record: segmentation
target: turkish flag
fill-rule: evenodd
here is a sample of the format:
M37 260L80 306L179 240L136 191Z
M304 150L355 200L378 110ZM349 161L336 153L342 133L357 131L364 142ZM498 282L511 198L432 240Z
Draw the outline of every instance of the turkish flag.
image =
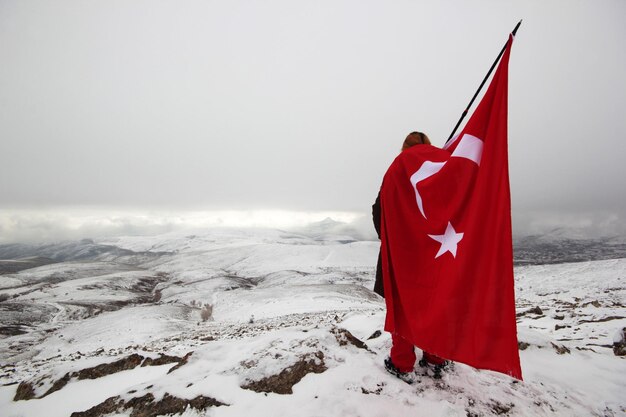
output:
M478 368L493 370L522 379L517 340L514 288L510 198L508 167L507 131L508 64L513 37L511 36L491 83L480 103L461 133L443 149L428 145L416 145L402 152L393 162L385 175L381 189L381 247L384 289L387 308L385 330L397 334L429 353Z

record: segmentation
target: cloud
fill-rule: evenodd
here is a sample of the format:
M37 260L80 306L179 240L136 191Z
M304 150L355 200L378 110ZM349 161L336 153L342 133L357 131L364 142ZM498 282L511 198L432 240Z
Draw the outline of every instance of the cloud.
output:
M550 235L556 237L578 239L587 239L607 237L626 236L626 222L623 215L616 212L603 211L583 212L575 212L537 210L514 213L513 220L513 234L519 237L531 235Z
M361 237L365 236L373 237L373 227L363 220L363 214L351 212L315 212L267 210L251 211L179 211L160 212L156 211L84 209L65 209L57 208L45 210L30 209L26 210L0 210L0 244L17 243L38 243L89 238L94 239L115 236L157 235L171 232L221 227L243 227L252 228L259 227L292 229L301 228L330 218L342 225L354 225L351 230Z
M73 209L55 208L51 209L0 210L0 244L21 243L46 243L88 238L95 239L119 236L145 236L184 231L196 231L213 228L274 228L315 235L341 235L360 240L378 240L369 214L356 212L258 210L220 211L160 211L85 209ZM531 235L548 235L559 238L593 238L626 236L626 222L623 215L612 212L537 211L513 212L513 231L516 238Z
M97 2L36 0L0 2L0 182L0 206L137 206L164 209L211 209L368 210L384 175L408 131L424 130L436 146L441 146L516 22L524 17L511 57L509 108L510 173L514 208L610 210L626 207L626 193L620 192L626 173L623 110L626 106L624 37L626 2L581 2L532 0L523 2L456 2L452 11L448 2L386 2L369 1L309 2L190 1L184 8L166 0ZM122 230L138 222L116 224Z

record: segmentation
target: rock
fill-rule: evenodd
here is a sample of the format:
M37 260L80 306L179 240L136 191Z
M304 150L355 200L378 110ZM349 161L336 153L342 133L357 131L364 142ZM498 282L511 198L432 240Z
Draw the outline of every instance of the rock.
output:
M559 346L551 342L552 347L556 350L557 354L561 355L565 354L569 354L571 353L569 349L563 345Z
M381 336L382 334L383 333L379 330L377 330L367 339L369 340L377 338Z
M597 353L596 351L590 348L584 347L576 347L576 350L583 351L590 351L596 353Z
M616 356L626 356L626 327L618 331L614 338L613 351Z
M122 400L119 396L109 398L103 402L85 411L72 413L70 417L99 417L115 413L119 413L125 410L132 409L130 417L154 417L162 415L181 414L189 407L202 411L210 407L228 406L228 404L223 403L211 397L199 396L192 399L184 399L176 397L166 393L160 401L155 401L153 394L149 393L141 397L136 397L126 401Z
M94 367L83 369L77 372L67 373L60 379L54 382L51 388L39 398L45 397L63 388L72 378L76 377L80 380L87 379L95 379L115 373L125 370L133 369L139 365L140 365L144 358L143 356L136 354L132 354L132 355L114 362L110 363L101 364Z
M187 364L188 361L193 352L188 352L178 363L178 364L171 368L168 372L168 374L178 369L184 365Z
M597 300L596 300L582 304L582 307L587 307L585 306L591 305L597 308L601 307L601 303Z
M200 312L202 321L206 322L207 320L212 319L213 309L213 305L209 303L206 303L202 308ZM253 320L252 317L251 320Z
M21 382L18 386L16 393L13 400L16 401L25 400L29 400L35 398L35 394L34 389L31 383L27 382Z
M54 382L51 388L39 398L42 398L47 396L48 395L60 390L61 389L68 383L72 376L71 377L70 373L66 373L62 378Z
M528 310L527 313L537 314L538 315L542 315L544 314L542 309L538 306L536 306L533 308Z
M144 359L144 357L138 354L133 354L114 362L102 364L91 368L86 368L72 374L72 376L77 376L79 380L86 379L95 379L125 370L133 369L141 364Z
M352 344L358 348L368 350L368 348L366 344L357 338L353 335L347 330L342 328L333 328L330 332L334 335L340 346L344 346L348 344Z
M519 350L523 350L527 349L530 345L529 343L521 341L518 341L518 348Z
M132 355L110 363L101 364L94 367L86 368L75 372L67 373L61 378L55 381L50 388L39 398L43 398L63 388L73 377L79 380L90 379L95 379L125 370L133 369L143 363L147 366L154 366L174 362L178 362L177 366L181 366L181 363L186 362L185 358L181 358L164 355L156 359L150 358L146 359L142 356L137 354Z
M578 325L579 324L590 323L597 323L611 321L616 320L620 320L626 317L622 316L609 316L598 319L584 320L579 321Z
M161 354L158 358L154 359L149 357L145 359L141 365L142 367L149 366L158 366L171 363L179 363L184 359L176 356L165 355L167 354Z
M118 412L123 408L123 402L118 395L118 397L111 397L99 404L85 411L81 412L73 412L70 417L94 417L101 416Z
M377 388L374 390L367 389L363 387L361 387L361 391L362 393L367 395L369 394L380 395L383 390L385 383L379 383L378 385L377 383Z
M308 355L303 357L295 364L281 371L279 374L270 376L257 381L250 382L241 386L241 388L250 390L261 393L266 393L271 392L279 394L293 394L292 387L299 382L305 376L310 373L324 373L327 369L324 362L324 356L323 352L319 351L312 355Z
M506 414L514 407L514 403L504 404L494 400L491 406L492 411L494 411L496 415L499 415Z

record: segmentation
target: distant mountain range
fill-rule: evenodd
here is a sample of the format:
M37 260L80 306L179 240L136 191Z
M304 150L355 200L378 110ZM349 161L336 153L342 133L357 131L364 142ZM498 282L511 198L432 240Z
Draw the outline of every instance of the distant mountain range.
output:
M14 273L35 267L58 262L75 261L110 261L121 262L131 265L137 265L170 253L171 252L150 250L135 251L109 244L99 243L90 239L40 244L8 244L0 245L0 274ZM527 236L514 238L514 265L536 265L626 258L626 239L619 237L610 237L590 239L565 237L559 231L551 234ZM305 236L314 240L337 243L348 243L371 240L371 236L364 235L359 229L330 219L302 228L296 236Z
M550 235L542 235L540 236L530 236L514 239L514 264L519 265L529 264L530 265L563 263L626 258L626 241L622 238L575 239L567 238L556 238Z

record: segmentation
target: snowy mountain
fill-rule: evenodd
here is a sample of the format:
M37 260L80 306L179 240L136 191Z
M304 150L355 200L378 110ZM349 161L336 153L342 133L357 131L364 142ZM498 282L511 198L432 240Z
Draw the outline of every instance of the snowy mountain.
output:
M515 265L532 265L561 263L626 258L626 241L621 237L587 238L566 238L553 234L520 237L514 240L514 259Z
M379 243L366 240L355 230L329 219L296 231L218 228L188 233L113 238L42 245L0 245L0 314L0 408L2 416L146 416L169 415L198 416L477 416L504 415L625 416L626 367L623 334L626 323L626 259L548 264L577 255L573 260L624 257L619 247L608 256L595 245L576 246L530 239L515 247L529 262L520 262L515 271L520 353L525 380L520 382L499 374L456 363L439 381L417 369L419 382L410 386L388 374L382 364L391 344L389 335L382 331L385 313L384 301L371 291Z

